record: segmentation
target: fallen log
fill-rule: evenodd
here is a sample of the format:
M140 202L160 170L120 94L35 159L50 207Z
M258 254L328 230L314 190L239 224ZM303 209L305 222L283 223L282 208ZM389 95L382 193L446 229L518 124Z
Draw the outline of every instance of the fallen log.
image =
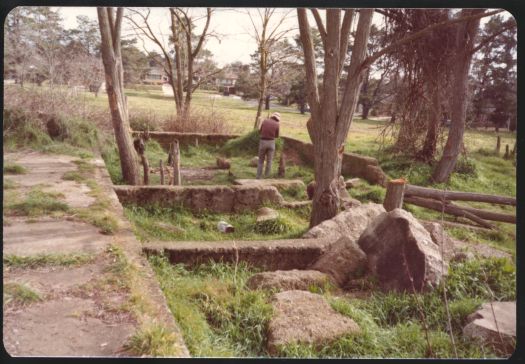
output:
M448 200L467 201L484 202L516 206L516 198L510 197L484 194L467 192L451 191L445 191L437 189L423 187L407 184L405 188L404 196L409 197L418 197L431 198L439 200Z
M423 207L441 212L442 211L448 214L467 218L477 223L481 226L491 229L495 229L495 226L481 218L472 213L465 210L461 207L454 205L450 203L443 203L437 200L433 200L416 197L405 197L404 202L418 206Z
M472 213L481 218L487 220L503 222L509 223L516 224L516 216L514 215L499 213L494 212L475 208L461 206L461 208L468 212Z
M481 232L486 232L490 231L490 229L478 226L462 223L448 221L434 220L420 220L420 222L431 223L436 223L441 224L445 227L456 228L467 229L472 231Z

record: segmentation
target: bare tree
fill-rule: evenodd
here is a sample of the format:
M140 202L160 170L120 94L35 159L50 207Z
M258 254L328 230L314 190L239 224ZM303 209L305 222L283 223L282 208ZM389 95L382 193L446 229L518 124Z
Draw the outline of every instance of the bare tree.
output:
M276 8L267 8L261 9L257 8L257 17L252 16L250 10L247 10L253 29L252 35L257 44L257 49L259 76L259 91L258 106L254 124L254 129L256 129L260 118L268 87L268 72L273 66L282 60L280 57L272 57L272 54L279 42L290 30L289 28L283 28L286 21L291 11L280 14L276 13Z
M341 23L341 9L327 9L325 26L317 9L311 9L321 36L324 52L324 72L322 86L318 86L314 49L306 9L297 8L301 43L303 47L307 83L308 99L311 110L311 118L307 123L308 131L314 147L314 167L316 187L313 199L313 205L310 226L314 226L336 215L339 207L339 198L337 186L345 143L358 98L363 76L370 65L382 56L397 49L401 45L419 39L429 32L441 27L473 20L501 12L500 10L480 14L476 12L470 13L462 13L460 17L430 25L423 29L409 34L367 57L366 53L372 17L374 9L360 9L358 22L356 30L342 100L339 94L339 83L347 51L354 10L344 10L344 16Z
M301 42L302 42L305 59L308 98L311 110L311 118L307 123L308 131L314 147L314 165L316 186L313 198L313 208L309 226L314 226L327 219L331 218L337 214L339 207L339 199L338 190L336 185L340 174L342 158L347 135L358 98L364 71L361 66L365 59L372 17L374 9L364 9L360 10L347 79L344 88L342 101L339 94L339 83L347 51L351 27L354 15L354 10L345 10L341 25L341 9L326 9L326 29L323 23L321 17L316 9L312 10L321 36L324 52L324 71L322 87L318 86L313 44L306 12L306 9L297 9Z
M115 135L119 152L123 178L128 184L135 185L140 184L140 179L136 153L135 153L131 136L128 116L127 101L125 94L124 94L122 57L121 52L121 27L124 9L119 7L116 12L116 16L113 8L109 7L98 7L97 11L101 36L101 51L105 74L106 87Z
M170 55L172 51L160 36L152 28L149 17L151 12L149 8L144 10L129 9L130 13L126 18L131 22L137 34L145 36L156 44L164 57L161 61L156 57L152 59L165 71L172 88L178 115L184 117L189 116L192 95L199 86L220 71L214 70L207 74L200 74L196 77L197 70L195 66L195 61L203 47L206 39L212 35L209 29L211 17L213 12L211 8L206 8L206 14L202 17L192 17L188 10L181 8L170 8L170 42L173 47L173 56ZM195 35L195 22L205 19L205 25L199 35Z

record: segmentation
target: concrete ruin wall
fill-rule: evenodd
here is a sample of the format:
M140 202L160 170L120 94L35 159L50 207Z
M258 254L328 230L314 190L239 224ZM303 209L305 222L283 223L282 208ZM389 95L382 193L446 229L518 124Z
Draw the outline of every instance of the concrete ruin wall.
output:
M344 153L341 170L342 174L349 176L362 178L373 184L386 185L386 176L379 165L377 159L371 157L363 156L353 153ZM302 160L306 164L313 166L314 156L314 148L312 144L304 142L288 137L282 137L284 144L283 148L285 153L296 153Z
M386 176L379 165L377 159L352 153L344 153L342 164L342 174L347 176L363 178L370 183L386 186ZM150 132L150 137L158 142L165 148L169 150L169 144L178 139L181 146L188 145L207 145L220 146L230 140L240 136L231 134L213 134L191 133L167 132ZM288 137L281 136L284 142L284 152L290 155L297 155L304 163L313 167L314 155L314 149L312 144L304 142ZM133 136L137 135L141 132L134 131Z
M178 140L181 146L190 145L205 145L220 146L224 144L229 140L237 137L240 135L226 134L213 134L193 133L171 132L155 132L149 131L150 138L156 141L164 148L169 149L169 145L175 140ZM143 132L137 131L132 132L133 138Z
M284 201L282 196L274 186L123 186L115 185L114 189L119 199L122 204L155 204L162 207L169 207L180 206L195 211L201 211L205 210L223 213L238 212L250 210L255 210L266 204L270 204L281 205Z
M268 270L279 270L306 269L311 264L316 261L330 244L328 239L285 239L284 240L262 241L224 241L202 242L150 243L142 248L146 255L166 255L172 264L183 263L189 266L194 266L212 261L217 262L233 263L237 261L246 262L253 266Z

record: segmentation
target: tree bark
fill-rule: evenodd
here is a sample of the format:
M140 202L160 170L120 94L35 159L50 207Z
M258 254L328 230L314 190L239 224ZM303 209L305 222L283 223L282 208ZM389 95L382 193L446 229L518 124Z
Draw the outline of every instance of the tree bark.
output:
M121 168L124 181L128 184L132 185L136 185L140 184L140 178L136 154L133 147L128 116L127 103L123 85L123 70L121 53L120 34L123 12L123 8L118 8L116 18L113 17L113 8L99 7L97 11L101 36L101 50L105 73L106 87L114 132L119 152Z
M319 96L312 39L305 9L297 9L299 22L300 36L304 51L307 85L307 95L312 117L307 123L308 131L314 147L314 166L316 187L313 199L313 206L310 221L310 228L338 214L339 204L339 193L337 185L341 170L341 165L345 142L358 99L363 73L367 69L360 66L365 59L373 9L361 9L358 22L351 60L342 101L339 103L339 81L342 70L341 63L341 52L346 53L347 43L340 41L349 35L349 29L346 25L341 28L341 9L326 9L326 34L323 38L323 46L325 50L322 101Z
M462 145L465 126L465 122L467 106L468 82L468 75L472 58L472 51L473 47L480 23L479 18L458 24L455 43L456 57L454 64L453 77L451 111L451 124L446 144L442 156L433 173L432 178L435 182L441 183L447 181L454 169ZM462 9L460 17L483 13L484 9Z
M270 110L270 96L268 93L265 98L265 110Z
M433 161L437 150L437 143L441 118L441 108L440 85L439 77L436 77L433 83L429 82L431 90L431 114L423 147L419 155L419 159L426 162Z

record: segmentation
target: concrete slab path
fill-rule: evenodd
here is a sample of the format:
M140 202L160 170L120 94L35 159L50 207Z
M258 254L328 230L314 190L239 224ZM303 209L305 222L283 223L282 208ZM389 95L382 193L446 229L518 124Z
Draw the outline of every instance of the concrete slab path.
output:
M64 173L78 171L77 157L47 154L31 151L4 154L4 162L20 165L26 170L24 174L4 175L4 179L13 182L12 187L4 191L4 196L11 193L18 202L24 201L33 189L57 194L57 198L69 206L70 210L54 216L21 216L5 208L8 199L4 198L3 251L4 256L3 275L4 292L3 343L9 355L14 356L104 357L113 356L138 356L128 345L130 338L142 329L142 324L149 320L164 325L177 336L175 356L189 357L189 353L152 272L144 256L140 255L140 248L123 213L102 160L96 159L86 160L93 165L88 178L94 181L107 199L107 212L117 220L120 227L113 235L103 235L99 228L79 218L75 213L80 208L88 209L98 198L86 183L64 180ZM136 313L130 288L118 283L118 258L109 247L122 249L126 260L137 267L143 278L144 296L151 306L151 313ZM21 301L14 293L5 293L10 289L32 291L32 300ZM66 265L57 261L68 258L83 257L78 264ZM18 262L34 262L30 264L15 263Z

